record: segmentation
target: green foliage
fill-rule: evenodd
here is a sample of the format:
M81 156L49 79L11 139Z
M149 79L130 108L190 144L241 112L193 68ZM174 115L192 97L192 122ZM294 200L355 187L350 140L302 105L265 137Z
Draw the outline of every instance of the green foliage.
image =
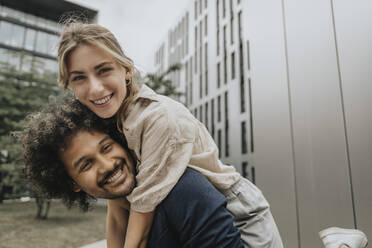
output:
M57 85L57 77L56 73L44 72L42 75L40 72L42 68L34 68L29 72L20 71L7 63L0 62L0 203L4 197L10 197L24 194L27 188L22 176L21 169L21 149L20 144L16 142L15 138L11 136L11 132L19 130L22 126L25 117L30 113L36 111L47 102L50 97L59 93L60 91ZM34 63L37 65L42 66L42 63Z
M0 193L3 197L0 196L0 201L4 197L6 198L24 195L27 190L26 183L22 175L21 167L19 166L20 162L21 147L15 140L15 138L10 135L4 135L0 137L0 143L1 147L0 156Z
M147 74L145 78L145 83L152 89L156 92L163 95L173 97L178 97L182 95L182 93L177 91L171 80L167 77L168 75L181 69L181 64L174 64L169 67L165 72L159 75L151 73Z

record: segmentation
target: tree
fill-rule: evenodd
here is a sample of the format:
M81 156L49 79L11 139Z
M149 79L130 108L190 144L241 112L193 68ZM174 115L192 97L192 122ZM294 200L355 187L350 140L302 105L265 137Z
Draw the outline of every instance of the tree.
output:
M145 83L152 89L156 92L163 95L173 97L179 97L184 94L182 93L177 91L175 85L174 87L173 83L167 76L174 72L175 72L181 69L181 64L177 63L172 65L163 73L159 75L152 73L147 74L145 78Z
M21 129L25 118L29 113L39 110L48 100L52 96L58 95L61 90L57 85L57 74L49 71L40 72L44 66L43 61L34 58L33 64L34 66L29 72L21 71L8 63L0 62L0 204L5 197L18 197L26 194L30 190L23 176L21 162L21 146L10 133ZM9 52L13 56L23 56L24 54Z

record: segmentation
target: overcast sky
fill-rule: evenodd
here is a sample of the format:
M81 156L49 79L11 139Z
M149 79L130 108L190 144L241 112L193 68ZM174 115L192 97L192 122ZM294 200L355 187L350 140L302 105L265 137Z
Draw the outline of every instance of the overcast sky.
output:
M151 71L154 63L153 55L163 38L167 37L168 29L177 21L191 0L101 0L68 0L99 11L98 23L112 31L119 41L122 47L129 57L131 57L139 68L145 71Z

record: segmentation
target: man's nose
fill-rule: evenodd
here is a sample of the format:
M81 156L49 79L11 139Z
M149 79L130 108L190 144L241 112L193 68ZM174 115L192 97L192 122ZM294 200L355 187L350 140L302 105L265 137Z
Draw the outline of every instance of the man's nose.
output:
M102 155L97 157L98 169L100 173L104 173L103 174L113 170L115 166L115 161Z

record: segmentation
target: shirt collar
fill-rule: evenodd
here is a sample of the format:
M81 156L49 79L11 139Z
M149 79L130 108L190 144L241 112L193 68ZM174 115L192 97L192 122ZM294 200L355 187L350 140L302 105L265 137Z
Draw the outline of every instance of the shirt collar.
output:
M150 88L147 85L143 84L139 87L141 87L137 95L134 100L141 99L147 99L153 101L158 101L158 98L156 93Z

